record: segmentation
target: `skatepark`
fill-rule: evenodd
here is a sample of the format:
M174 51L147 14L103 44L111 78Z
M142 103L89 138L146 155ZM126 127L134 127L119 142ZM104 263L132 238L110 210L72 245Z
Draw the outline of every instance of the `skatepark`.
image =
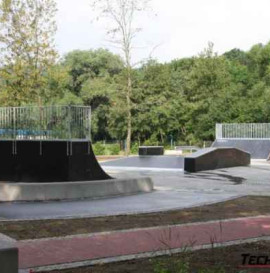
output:
M4 203L0 204L0 210L1 220L16 219L44 219L70 217L79 217L109 215L140 213L169 210L191 207L222 201L248 195L270 195L270 186L269 182L270 166L264 162L258 161L253 161L250 167L238 167L204 172L193 174L186 174L182 172L176 172L146 171L142 170L125 172L115 170L110 172L111 175L120 179L126 178L145 177L151 177L154 184L154 192L136 195L94 200L85 200L37 203Z
M270 196L270 186L269 182L270 168L268 164L263 161L254 160L250 167L239 167L189 174L182 172L168 172L139 170L135 171L112 171L108 173L112 176L121 179L128 179L136 177L151 177L155 188L153 192L95 200L84 200L37 203L0 203L0 213L2 222L18 220L31 221L46 219L74 219L115 215L133 215L172 211L212 204L236 199L243 196ZM69 268L94 265L100 262L106 263L134 259L134 255L142 258L158 255L154 250L162 248L149 239L149 235L162 238L169 232L166 228L156 227L152 230L148 228L131 231L129 230L99 235L95 234L47 239L19 241L16 244L19 249L19 267L22 273L26 273L25 269L41 270L49 271L54 269ZM252 242L252 238L259 238L263 241L268 235L269 218L263 217L261 218L246 218L230 221L226 220L223 225L223 235L219 240L225 245L227 241L231 244L242 242ZM208 234L209 229L219 238L220 221L207 225L205 223L183 226L179 226L172 235L177 237L178 232L185 234L187 238L196 238L197 248L211 246L210 241L203 235L198 239L198 234ZM175 238L174 252L181 252L182 245L189 243ZM64 246L65 252L61 255L51 255L57 248L59 252ZM90 251L94 245L96 251ZM234 230L233 236L230 230ZM121 250L125 245L125 251ZM166 250L160 253L166 254ZM134 246L134 240L137 242Z
M131 215L147 215L153 213L165 213L235 200L247 196L270 196L270 186L269 182L270 166L266 159L265 152L268 148L264 141L255 138L248 140L256 146L254 150L258 151L258 144L264 153L257 154L251 159L251 154L244 149L252 147L249 141L244 147L245 139L237 141L243 146L217 147L218 137L213 146L184 156L176 155L151 155L151 147L140 147L149 151L149 155L140 155L120 158L99 163L94 154L89 134L89 108L63 107L58 112L48 107L42 110L44 120L58 120L62 122L69 116L67 129L59 134L59 127L39 130L29 128L21 129L22 124L18 123L13 131L2 129L2 152L0 160L5 167L0 170L1 182L0 224L37 221L79 219ZM131 254L148 255L157 247L149 242L147 249L138 246L135 251L128 242L132 238L142 239L143 228L133 233L127 232L127 237L121 237L127 248L124 252L118 251L119 247L111 236L107 241L116 246L113 252L101 250L94 255L85 252L87 244L100 244L102 238L92 241L91 236L82 243L84 236L65 238L31 241L17 241L3 236L6 245L15 251L8 259L19 259L19 267L22 271L31 268L35 270L48 270L63 268L71 268L94 263L98 260L110 257L111 261L121 259L132 259ZM250 218L249 221L256 221L256 229L247 231L243 239L248 240L253 236L258 237L268 232L260 227L270 220L266 218ZM25 113L40 116L40 112L30 108L3 110L7 116L11 110L12 116L25 117ZM238 227L238 233L234 237L229 234L224 242L241 239L241 220L228 224L228 233L231 225ZM57 249L65 246L67 250L62 257L51 257L52 248ZM207 240L201 237L197 246L207 245ZM78 111L86 114L80 114L81 121L77 124L71 122L77 119ZM70 254L76 247L80 249L73 259ZM162 234L162 226L157 231L153 229L153 234ZM175 251L181 251L177 243L174 247ZM72 126L74 126L74 134L79 132L79 136L74 136ZM269 138L268 134L260 136L263 138ZM215 224L208 227L216 229ZM19 248L19 256L15 253ZM217 136L221 133L217 130Z
M100 187L105 192L98 196L92 193L99 190L89 190L89 195L85 194L86 188L89 183L85 185L85 182L49 183L53 190L58 187L58 193L72 191L76 193L73 197L69 194L70 202L64 194L61 202L53 200L45 203L34 203L29 202L25 203L4 203L0 204L0 215L2 220L15 219L44 219L70 217L78 217L140 213L178 209L203 205L236 198L242 196L253 194L258 195L266 195L270 193L269 175L270 167L269 163L264 159L253 159L250 165L191 173L184 171L185 156L172 156L163 155L159 156L133 156L101 162L99 167L94 167L95 171L103 169L103 178L108 177L107 183L103 181L97 182L96 187ZM42 187L42 183L32 183L28 186L31 192L36 191L46 192L46 185ZM118 191L124 187L116 184L118 183L128 183L129 180L134 184L139 183L133 190L128 190L127 185L125 190ZM110 182L116 181L115 189L119 189L107 194L107 198L104 199ZM150 179L153 184L154 191L151 192L151 187L147 179ZM49 200L47 193L47 197L39 194L41 196L40 200ZM26 189L25 183L20 183L21 189ZM92 153L92 158L94 166L98 164L94 158ZM9 184L10 190L14 193L13 185ZM138 186L144 182L146 186ZM256 140L256 144L261 140ZM141 194L137 194L140 190ZM31 201L30 197L27 201Z

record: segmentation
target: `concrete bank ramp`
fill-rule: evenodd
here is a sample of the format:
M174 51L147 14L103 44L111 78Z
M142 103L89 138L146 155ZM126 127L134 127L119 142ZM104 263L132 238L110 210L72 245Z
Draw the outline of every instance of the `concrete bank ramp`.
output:
M250 163L250 154L246 152L236 148L224 147L218 148L208 148L202 149L190 155L185 157L184 169L188 172L196 172L208 170L212 170L221 168L225 168L241 166L248 166Z
M212 147L232 147L240 149L249 153L250 153L252 159L268 159L270 151L270 140L263 139L261 140L254 139L250 140L240 139L222 139L218 140L214 140L216 141L212 144Z

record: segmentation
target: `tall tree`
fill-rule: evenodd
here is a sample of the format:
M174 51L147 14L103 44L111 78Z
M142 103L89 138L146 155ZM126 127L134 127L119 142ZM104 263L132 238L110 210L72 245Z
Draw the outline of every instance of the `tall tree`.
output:
M7 104L17 104L34 102L41 105L46 95L45 89L46 79L45 75L48 75L48 70L54 65L57 55L54 45L54 37L56 30L55 14L57 10L55 0L2 0L0 6L0 35L1 57L1 74L2 82L5 92Z
M136 15L143 10L144 10L148 1L144 0L92 0L93 7L97 9L100 13L100 15L106 17L110 22L110 26L108 30L108 35L110 35L111 41L112 43L120 48L122 52L125 66L125 85L124 89L125 97L126 119L126 128L127 132L126 141L126 154L130 153L131 140L132 134L132 93L133 89L132 84L132 51L134 39L136 35L141 29L135 27L135 23Z
M113 54L107 50L103 49L99 49L95 50L75 50L70 52L64 57L63 64L67 69L71 78L69 86L70 91L74 93L75 95L79 95L82 90L83 85L85 88L85 90L90 83L91 85L91 80L97 78L99 79L107 76L111 77L116 74L120 73L123 68L123 64L120 56ZM85 83L88 82L88 84Z

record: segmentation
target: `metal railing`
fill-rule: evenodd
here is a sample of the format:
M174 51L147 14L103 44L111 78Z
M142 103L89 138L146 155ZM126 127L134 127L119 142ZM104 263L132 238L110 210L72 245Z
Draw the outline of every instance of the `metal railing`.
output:
M87 106L70 106L54 105L52 106L46 106L38 107L40 106L17 107L0 107L0 139L15 140L65 140L78 139L91 140L91 108Z
M233 123L229 124L216 124L216 139L270 139L270 123L243 123L235 124L237 123Z

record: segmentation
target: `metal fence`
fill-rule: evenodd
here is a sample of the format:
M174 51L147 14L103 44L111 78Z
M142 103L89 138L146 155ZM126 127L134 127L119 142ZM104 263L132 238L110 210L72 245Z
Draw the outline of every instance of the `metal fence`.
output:
M241 123L239 124L233 123L231 124L216 124L216 139L270 139L270 123Z
M91 108L87 106L65 106L55 105L53 106L46 106L38 107L40 106L20 107L0 107L0 139L23 140L63 140L80 139L91 140Z

